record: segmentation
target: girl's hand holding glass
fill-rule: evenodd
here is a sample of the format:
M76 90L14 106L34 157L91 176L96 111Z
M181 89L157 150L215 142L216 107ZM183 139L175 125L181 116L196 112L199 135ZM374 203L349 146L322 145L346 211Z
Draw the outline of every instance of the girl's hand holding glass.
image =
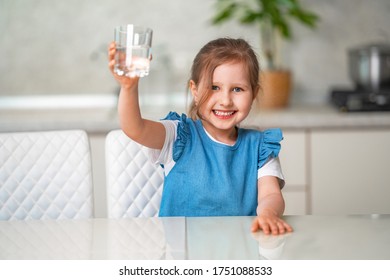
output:
M116 44L115 42L111 42L109 46L108 51L109 68L112 73L114 77L122 87L127 88L129 88L136 84L138 84L138 81L140 77L136 76L131 78L127 76L123 75L119 75L114 71L115 66Z

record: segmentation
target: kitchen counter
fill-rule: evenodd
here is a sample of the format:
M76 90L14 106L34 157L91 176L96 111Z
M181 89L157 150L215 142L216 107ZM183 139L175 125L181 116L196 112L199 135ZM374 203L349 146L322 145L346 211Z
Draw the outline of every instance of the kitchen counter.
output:
M14 110L0 110L0 132L36 131L76 129L81 129L86 131L89 133L106 133L111 130L119 128L119 124L116 111L114 108L100 108L86 109L77 108L73 109L48 109L36 110L32 109Z
M101 94L86 94L82 95L57 95L45 96L41 95L29 96L8 96L0 97L0 132L34 131L45 130L54 130L81 129L91 133L105 133L111 130L119 127L116 110L117 98L115 95Z
M0 132L32 131L43 130L68 129L82 129L90 133L106 133L111 130L119 128L119 125L116 108L116 99L112 97L101 102L96 102L90 106L88 104L74 105L62 101L66 106L40 106L6 107L0 97L0 115ZM297 106L295 105L285 109L271 110L262 110L254 108L247 119L243 122L242 126L259 128L278 127L289 130L343 129L380 128L390 128L390 112L376 112L346 113L340 112L329 105L303 105ZM143 115L147 118L157 120L163 117L171 110L180 113L185 111L184 106L175 106L172 108L149 106L142 106Z
M284 109L274 110L261 110L257 108L254 108L249 116L245 121L243 125L265 127L279 127L283 129L302 129L306 130L329 129L343 129L380 128L390 128L390 112L355 112L351 113L341 112L329 104L322 105L294 105Z

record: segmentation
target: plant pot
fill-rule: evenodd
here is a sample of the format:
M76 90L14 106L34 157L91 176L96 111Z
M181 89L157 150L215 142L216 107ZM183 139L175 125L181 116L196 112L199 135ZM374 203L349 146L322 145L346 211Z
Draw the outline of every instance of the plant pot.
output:
M257 103L260 108L267 109L274 109L287 107L289 103L290 94L292 86L292 75L290 71L286 70L277 70L273 71L269 70L264 70L260 75L261 88L258 94Z

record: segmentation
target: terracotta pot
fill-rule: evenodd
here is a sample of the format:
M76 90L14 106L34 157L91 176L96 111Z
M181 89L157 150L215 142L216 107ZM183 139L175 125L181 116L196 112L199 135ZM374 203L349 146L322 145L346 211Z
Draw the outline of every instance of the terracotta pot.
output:
M289 103L290 94L292 86L292 75L290 71L281 70L273 71L264 70L260 76L261 89L258 94L257 101L260 108L270 109L287 107Z

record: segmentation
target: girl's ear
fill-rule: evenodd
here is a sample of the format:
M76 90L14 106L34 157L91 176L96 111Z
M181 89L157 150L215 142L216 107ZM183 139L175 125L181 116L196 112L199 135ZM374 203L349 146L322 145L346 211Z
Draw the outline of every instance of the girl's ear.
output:
M197 86L196 85L194 81L192 80L190 80L189 85L190 90L192 95L195 102L195 104L197 104L199 99Z

